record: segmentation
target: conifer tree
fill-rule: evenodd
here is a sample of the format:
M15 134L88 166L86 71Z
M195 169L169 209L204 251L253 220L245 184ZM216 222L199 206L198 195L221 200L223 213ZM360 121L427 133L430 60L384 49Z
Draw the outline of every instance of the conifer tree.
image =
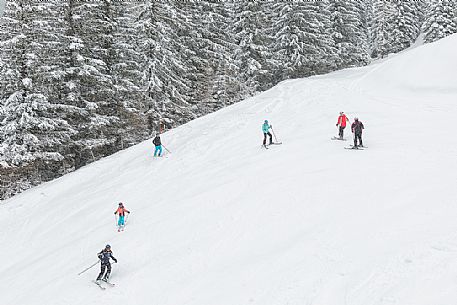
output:
M332 24L332 29L331 34L334 41L337 52L338 66L340 68L351 66L358 66L366 64L369 60L368 39L366 28L366 22L363 18L363 14L366 8L362 6L360 1L354 0L335 0L330 2L330 6L329 8Z
M168 126L175 126L196 117L191 111L188 101L190 89L189 81L184 78L188 70L184 58L189 54L183 42L188 34L186 14L170 1L150 1L137 5L138 16L135 26L138 36L137 42L138 48L142 55L143 75L142 83L150 109L148 114L155 123L162 121Z
M59 111L62 105L49 102L46 78L46 73L52 68L49 64L54 44L52 40L52 28L56 17L54 13L55 2L51 1L47 2L19 0L7 3L4 18L7 22L2 24L2 38L0 50L0 58L3 58L0 79L0 103L2 107L0 126L0 161L12 166L21 166L46 162L60 162L63 158L64 148L76 131L72 129L65 119L59 117Z
M426 12L426 19L423 25L423 31L425 35L425 42L433 42L439 39L443 38L452 34L457 33L457 5L455 1L451 0L432 0Z
M277 17L277 21L273 24L273 32L276 33L274 46L276 61L278 64L277 69L281 71L281 79L304 77L310 75L324 73L333 69L337 66L336 53L333 40L330 33L331 29L330 14L327 1L321 1L317 2L281 2L273 5L274 11Z
M238 68L238 77L242 94L249 96L257 92L262 91L272 86L273 81L270 73L271 69L270 62L273 55L269 47L271 44L271 38L268 34L268 15L271 5L270 1L263 2L257 1L236 1L234 9L234 13L236 17L234 24L233 31L235 35L235 42L236 46L234 56L235 64Z
M182 6L185 5L185 9L192 23L192 27L189 38L186 42L187 46L193 53L188 64L192 67L188 72L187 78L189 79L192 90L192 95L190 98L190 102L197 110L203 114L209 113L232 103L237 100L237 94L238 90L235 67L233 63L234 59L233 55L235 50L234 37L230 31L232 12L230 3L223 2L212 0L206 1L193 1L183 2Z

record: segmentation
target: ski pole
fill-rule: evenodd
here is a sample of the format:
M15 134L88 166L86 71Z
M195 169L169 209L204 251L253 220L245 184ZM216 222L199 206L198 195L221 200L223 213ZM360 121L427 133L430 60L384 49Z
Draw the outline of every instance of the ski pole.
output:
M127 223L130 213L127 213L127 214L125 221L125 225Z
M163 144L162 146L167 152L171 154L171 151L167 149Z
M93 264L85 269L79 273L77 274L80 275L84 273L99 263L100 260L99 260Z
M277 140L277 138L274 131L273 127L271 125L271 129L274 136L276 142L280 142Z
M116 215L117 214L114 215L115 219L115 225L117 226L118 225L118 221Z

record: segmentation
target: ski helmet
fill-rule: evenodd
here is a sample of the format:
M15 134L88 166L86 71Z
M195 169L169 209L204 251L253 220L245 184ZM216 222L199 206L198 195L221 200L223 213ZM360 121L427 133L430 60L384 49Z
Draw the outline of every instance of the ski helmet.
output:
M341 110L340 115L343 115L345 113L342 111Z
M122 206L124 204L121 202L120 201L119 206Z
M358 117L355 117L354 120L357 121L358 121Z
M105 248L108 249L112 248L111 247L108 243Z
M268 120L265 120L264 123L267 124L268 124Z

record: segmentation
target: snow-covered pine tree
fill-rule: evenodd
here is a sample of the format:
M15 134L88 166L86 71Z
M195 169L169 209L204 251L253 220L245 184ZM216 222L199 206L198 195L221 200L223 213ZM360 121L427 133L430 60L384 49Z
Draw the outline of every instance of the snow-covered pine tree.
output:
M269 14L271 10L272 1L253 1L241 0L234 3L234 14L235 20L233 24L233 32L235 36L235 45L236 43L234 62L238 69L238 76L241 94L245 96L250 96L256 93L270 88L274 82L271 72L272 68L270 64L273 55L269 46L272 38L268 35L269 23Z
M10 166L25 166L37 162L58 162L63 160L62 148L67 144L71 135L71 129L67 122L61 119L56 116L56 105L49 103L45 95L38 93L33 93L33 85L31 79L27 78L24 81L24 88L15 92L4 102L3 113L3 119L0 126L0 162L5 162ZM39 165L43 171L44 169L43 165Z
M147 126L141 115L140 107L133 107L132 102L140 103L138 87L140 72L134 69L140 67L136 60L137 53L125 41L133 37L132 29L128 21L129 17L124 16L128 10L120 2L106 0L93 2L87 1L64 0L59 7L60 13L63 17L61 27L55 27L61 38L59 42L60 52L59 64L52 74L56 78L59 85L56 91L58 97L65 105L69 123L79 131L72 144L72 154L68 156L76 168L137 142L145 137Z
M394 41L393 36L398 23L398 11L396 5L393 1L383 0L373 0L373 6L372 39L371 43L372 47L372 52L371 56L374 58L382 58L387 56L395 48L392 44Z
M315 2L283 2L275 3L273 7L276 17L272 28L274 33L276 33L273 47L277 64L277 70L281 70L281 79L298 78L317 74L321 74L335 69L337 65L336 52L331 34L331 27L329 5L328 1L317 1Z
M135 48L136 32L134 26L135 16L132 3L126 3L119 1L106 1L104 7L105 14L111 21L111 27L110 31L112 38L106 46L107 53L106 60L109 73L112 78L113 92L113 100L108 102L103 113L116 118L109 135L118 139L117 149L127 147L140 141L146 139L151 132L152 127L148 125L145 114L147 107L141 85L142 74L141 61L141 53Z
M188 20L182 10L178 8L173 1L148 1L144 3L140 3L136 8L139 15L135 23L135 27L137 31L137 42L138 50L142 53L143 79L143 86L150 108L148 112L149 118L156 126L161 121L169 128L186 122L196 117L192 112L188 102L190 89L188 81L185 77L189 68L186 64L185 56L189 55L189 51L183 42L188 34Z
M274 35L271 47L274 53L274 61L275 65L273 68L274 72L280 80L291 78L295 76L294 70L302 65L303 65L304 59L301 54L301 39L304 35L301 32L300 19L297 10L297 4L292 2L279 2L272 5L273 21L274 19L271 30Z
M342 68L354 66L359 66L367 64L369 61L368 36L366 18L363 14L366 14L366 9L365 2L356 0L334 0L330 2L329 8L332 24L332 36L336 46L338 62L338 68Z
M373 44L374 38L373 40L374 32L373 34L374 26L374 6L373 1L375 0L367 0L362 2L361 17L364 26L364 30L367 38L368 52L370 59L372 58L371 54L373 54Z
M433 42L439 39L443 38L452 34L457 33L457 5L456 1L452 0L432 0L426 11L426 18L423 26L424 38L425 42Z
M73 86L73 94L69 96L74 102L85 110L82 120L78 120L79 137L75 143L82 151L80 163L84 164L92 160L115 151L120 141L119 137L115 135L115 130L121 126L118 115L120 104L116 97L113 81L113 65L114 55L113 46L114 42L115 12L114 7L109 0L95 1L79 1L69 0L68 12L71 16L70 25L70 47L73 59L70 66L67 70L69 86Z
M390 44L392 47L390 52L398 52L411 46L415 42L419 35L421 30L421 25L424 19L423 15L425 2L424 0L403 0L395 3L397 7L396 26L392 35L391 34L392 41Z
M395 53L405 49L412 45L416 40L420 33L420 27L424 18L424 14L425 0L407 0L399 1L377 0L373 0L374 4L374 17L372 27L373 38L372 43L372 57L384 57L391 53Z
M54 47L53 34L53 28L57 19L55 12L55 2L15 0L8 2L0 27L0 56L2 63L0 78L0 102L2 109L0 116L0 163L2 168L2 174L22 183L11 187L19 191L41 181L47 181L66 171L66 166L62 163L70 137L76 133L65 120L58 115L61 107L59 103L51 103L48 98L48 84L46 80L46 74L51 68ZM15 172L16 178L8 176L11 170ZM30 168L34 168L33 175L30 174ZM0 197L4 196L3 192Z
M186 77L190 82L192 90L192 94L189 101L199 114L206 114L212 112L238 100L237 96L238 90L235 67L233 63L233 52L235 47L234 38L230 30L231 7L230 3L213 0L205 0L203 1L187 1L180 3L187 14L192 21L192 27L189 38L186 42L187 47L193 52L189 64L192 68L188 73Z
M224 107L239 101L243 98L240 89L235 62L236 38L234 33L230 31L232 25L234 21L233 15L235 9L234 5L231 1L223 2L212 0L214 17L215 22L209 24L209 31L212 37L211 40L215 41L214 51L218 53L220 49L223 55L222 59L213 60L212 64L214 73L214 77L211 81L212 94L219 108Z
M185 31L185 35L181 35L181 41L183 48L187 51L186 56L182 56L183 64L186 68L186 74L183 76L189 86L189 90L186 95L186 100L196 115L208 113L205 105L210 104L211 96L209 88L209 83L212 72L209 62L209 56L207 50L209 42L205 36L207 26L206 21L209 16L205 14L206 1L184 1L182 2L175 2L176 8L184 14L183 16L187 21Z
M40 151L42 160L62 159L60 153L70 137L75 134L75 130L69 127L65 119L59 118L58 114L62 105L49 102L49 82L46 74L51 70L55 53L54 28L58 19L55 10L56 1L34 1L16 0L8 2L2 24L2 39L0 51L0 56L3 60L3 72L0 76L0 99L3 105L3 115L1 127L3 139L3 145L12 145L21 151L14 160L9 157L4 157L15 165L20 165L39 158L32 155ZM35 139L33 143L18 145L26 139ZM13 157L12 149L7 153ZM24 163L19 159L24 156Z

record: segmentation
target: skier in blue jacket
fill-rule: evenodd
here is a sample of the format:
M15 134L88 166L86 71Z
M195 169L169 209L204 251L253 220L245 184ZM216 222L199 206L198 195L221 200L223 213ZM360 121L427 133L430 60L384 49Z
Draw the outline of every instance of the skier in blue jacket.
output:
M263 126L262 124L262 129L264 136L263 144L264 146L266 145L267 135L269 136L269 144L273 144L272 135L269 131L272 127L272 125L269 125L269 124L268 120L265 120Z

